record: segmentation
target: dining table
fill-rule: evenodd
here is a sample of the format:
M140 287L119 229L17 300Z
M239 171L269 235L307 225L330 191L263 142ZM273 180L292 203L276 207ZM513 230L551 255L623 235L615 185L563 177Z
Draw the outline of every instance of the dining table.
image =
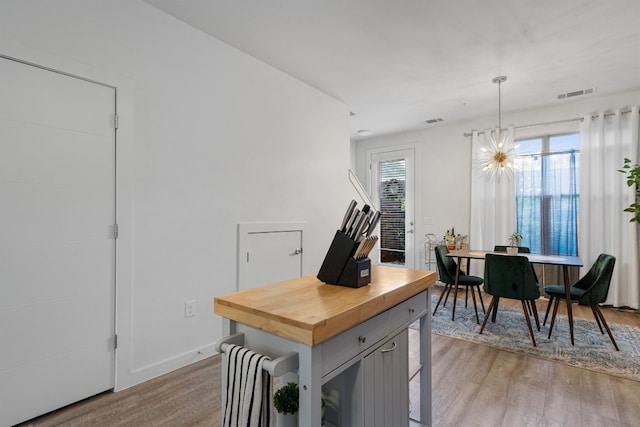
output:
M583 267L582 259L578 256L552 255L525 253L519 253L516 255L526 257L531 264L553 265L562 266L565 292L565 298L569 323L571 344L574 345L574 334L571 295L570 291L571 285L569 274L569 267ZM452 250L445 256L455 258L459 267L463 259L467 259L467 271L469 268L469 259L484 260L487 253L507 256L514 256L504 252L500 252L480 250L459 249ZM460 270L458 267L456 271L454 301L456 300ZM455 316L455 303L453 308Z

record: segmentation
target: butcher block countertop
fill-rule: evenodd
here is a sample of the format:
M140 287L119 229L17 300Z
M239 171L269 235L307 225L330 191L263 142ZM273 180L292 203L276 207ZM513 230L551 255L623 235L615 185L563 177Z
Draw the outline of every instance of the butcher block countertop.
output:
M429 271L379 266L372 266L372 282L368 285L358 288L324 284L314 275L306 276L282 282L217 297L214 300L214 312L222 317L266 331L310 346L316 345L384 311L430 287L436 280L435 272Z

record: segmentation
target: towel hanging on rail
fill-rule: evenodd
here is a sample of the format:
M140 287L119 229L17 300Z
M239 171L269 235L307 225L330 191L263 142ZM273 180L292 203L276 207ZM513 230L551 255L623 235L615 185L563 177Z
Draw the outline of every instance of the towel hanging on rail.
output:
M263 370L263 364L265 360L271 360L266 356L256 353L244 347L230 344L226 351L227 374L226 383L226 402L224 410L224 427L271 427L272 401L271 394L272 384L271 377L267 371Z

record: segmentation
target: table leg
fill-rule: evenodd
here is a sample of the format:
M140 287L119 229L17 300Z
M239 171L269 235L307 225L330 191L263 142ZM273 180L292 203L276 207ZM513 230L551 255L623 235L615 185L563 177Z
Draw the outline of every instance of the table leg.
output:
M459 281L460 270L460 266L461 258L457 257L456 271L455 282L454 284L455 288L454 295L452 313L452 321L455 320L455 313L457 298L458 287Z
M573 325L572 306L570 290L571 285L570 282L568 270L568 266L563 265L563 269L565 292L565 298L567 306L567 313L569 324L571 343L574 346L574 334Z

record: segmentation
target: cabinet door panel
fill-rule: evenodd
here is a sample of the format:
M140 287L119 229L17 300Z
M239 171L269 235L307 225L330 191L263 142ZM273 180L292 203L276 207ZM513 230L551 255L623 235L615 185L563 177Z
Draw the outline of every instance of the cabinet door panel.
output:
M364 413L365 426L386 427L408 426L409 422L408 393L408 341L407 330L405 329L368 355L362 359L364 402Z

